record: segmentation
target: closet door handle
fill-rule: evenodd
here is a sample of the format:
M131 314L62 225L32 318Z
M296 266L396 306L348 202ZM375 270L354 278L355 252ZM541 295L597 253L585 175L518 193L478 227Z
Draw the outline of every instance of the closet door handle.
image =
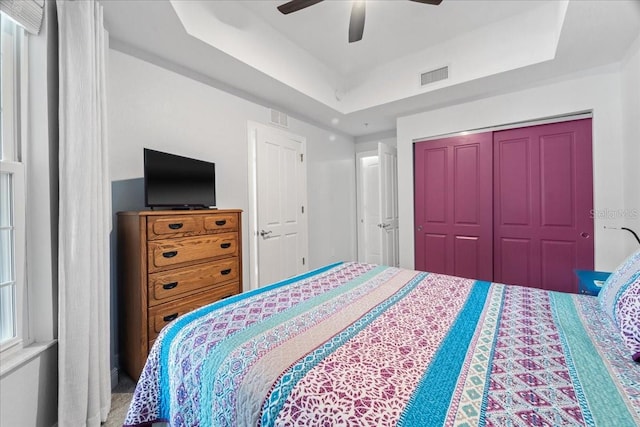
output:
M169 322L176 319L178 317L178 313L174 313L163 317L163 319L165 322Z
M168 258L172 258L176 256L178 252L178 251L173 250L175 251L164 252L162 255L163 257Z
M225 225L226 224L226 220L216 220L215 223L216 225L221 226Z
M224 249L227 248L229 248L231 245L231 243L224 243L220 244L220 247Z
M163 289L167 290L175 288L178 286L178 282L170 282L172 283L167 283L162 285Z
M221 275L228 275L231 271L231 269L227 269L220 271Z
M169 224L168 227L173 230L177 230L182 228L183 227L183 223L171 223L173 224Z

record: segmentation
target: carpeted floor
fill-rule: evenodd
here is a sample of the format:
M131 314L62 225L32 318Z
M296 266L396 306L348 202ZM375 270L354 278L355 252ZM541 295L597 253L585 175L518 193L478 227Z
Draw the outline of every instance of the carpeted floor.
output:
M133 392L135 388L135 383L128 376L121 374L119 378L118 384L112 391L111 409L106 422L101 425L104 427L122 427L131 400L133 396Z

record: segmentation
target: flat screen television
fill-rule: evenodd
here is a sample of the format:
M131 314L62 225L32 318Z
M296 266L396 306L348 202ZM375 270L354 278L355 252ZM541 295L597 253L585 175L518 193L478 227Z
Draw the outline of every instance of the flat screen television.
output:
M210 162L144 148L144 170L145 206L152 208L171 208L176 209L213 208L216 204L215 177L215 164Z

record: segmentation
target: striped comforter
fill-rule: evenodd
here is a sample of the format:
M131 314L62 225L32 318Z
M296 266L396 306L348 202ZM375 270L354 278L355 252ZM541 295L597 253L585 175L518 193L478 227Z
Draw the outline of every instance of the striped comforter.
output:
M145 425L162 420L173 426L252 426L256 425L345 426L506 426L551 426L570 425L627 426L640 425L640 365L633 363L614 325L599 308L595 297L552 292L368 264L340 263L282 282L215 303L177 319L164 329L150 352L124 425Z

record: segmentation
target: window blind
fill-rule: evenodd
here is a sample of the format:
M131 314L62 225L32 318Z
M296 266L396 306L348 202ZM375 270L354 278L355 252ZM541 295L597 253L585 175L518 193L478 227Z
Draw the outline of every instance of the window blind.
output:
M43 16L44 0L0 0L0 11L11 17L14 21L23 27L30 33L37 35L39 32L41 27Z

